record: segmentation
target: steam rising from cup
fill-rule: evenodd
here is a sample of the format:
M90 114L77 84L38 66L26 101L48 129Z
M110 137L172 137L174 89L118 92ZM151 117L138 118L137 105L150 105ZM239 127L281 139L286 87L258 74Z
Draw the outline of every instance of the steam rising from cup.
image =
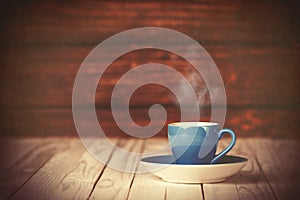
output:
M95 95L99 81L106 68L120 56L132 51L137 50L151 48L167 51L178 55L183 58L193 66L196 73L189 76L185 77L170 66L166 66L157 64L151 64L152 66L156 65L159 69L171 74L174 75L174 79L178 80L179 86L169 85L167 83L159 82L165 78L163 77L151 81L145 72L141 73L141 70L145 70L148 66L147 65L136 67L135 71L130 71L122 76L120 82L128 78L134 78L138 82L124 96L123 102L119 99L114 100L114 93L119 92L118 85L116 85L111 98L112 110L115 122L121 127L122 120L129 120L130 126L121 128L128 134L135 137L152 137L159 129L150 122L149 126L141 127L134 123L128 114L129 110L125 111L128 117L121 118L119 103L127 103L129 98L136 89L144 84L152 83L157 84L161 84L170 89L175 95L177 100L180 105L182 121L192 120L196 121L200 119L199 105L205 104L208 98L210 99L211 109L211 121L218 122L221 128L223 127L226 113L226 96L223 81L217 67L207 52L198 42L186 35L177 31L164 28L154 27L143 27L129 30L119 33L108 38L95 47L87 56L81 65L76 76L73 88L72 99L72 112L75 125L78 134L82 142L91 155L92 155L100 162L105 164L108 159L108 154L100 153L96 149L89 145L91 141L86 136L102 137L102 149L115 149L114 155L137 161L143 156L150 155L147 153L138 153L129 152L121 148L114 146L107 137L100 124L97 117L95 107ZM107 166L125 172L149 172L144 168L138 168L134 167L135 163L133 161L132 166L126 166L121 162L109 162ZM162 106L155 104L149 109L149 117L153 119L160 116L164 123L166 116L166 112ZM158 154L169 147L166 146L153 152ZM198 82L197 77L203 78L203 85ZM128 103L125 107L130 108ZM136 129L127 129L129 127Z

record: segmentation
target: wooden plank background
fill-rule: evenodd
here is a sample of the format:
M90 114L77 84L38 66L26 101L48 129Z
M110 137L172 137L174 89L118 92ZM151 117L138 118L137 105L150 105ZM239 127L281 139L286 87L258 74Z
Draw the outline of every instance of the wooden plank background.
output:
M77 137L31 137L27 138L0 139L1 148L0 155L1 161L10 161L1 163L0 168L0 199L111 199L150 200L203 199L220 199L224 200L247 199L285 199L298 199L300 186L300 170L297 164L299 160L299 140L289 139L249 138L238 138L236 145L229 154L239 156L246 157L248 160L244 168L238 173L223 182L215 184L177 184L166 182L150 173L123 173L110 167L111 163L121 162L124 169L139 169L144 167L138 160L125 154L119 155L114 147L108 148L103 147L104 141L98 138L90 138L88 144L98 152L106 152L105 159L100 164L84 147ZM139 139L115 138L111 141L117 144L121 148L133 152L142 152L156 155L158 150L168 143L167 138L161 138ZM218 146L218 152L228 144L229 140L221 140ZM164 153L170 153L167 149Z
M0 62L0 90L1 94L0 105L0 131L2 136L39 135L76 135L71 111L72 89L77 70L85 57L100 42L113 35L132 28L151 26L164 27L179 31L197 40L210 54L216 63L224 81L228 104L226 126L236 130L238 136L259 136L299 138L299 98L300 52L299 7L297 1L253 1L249 2L239 1L224 2L220 1L192 1L188 2L174 1L148 1L144 2L134 1L68 1L33 1L21 3L7 3L1 5ZM109 135L127 136L115 126L110 110L110 95L116 81L128 70L138 65L152 60L173 67L187 77L191 71L189 64L179 57L168 52L150 50L133 52L120 57L110 66L99 83L103 85L103 90L97 90L96 99L97 113L102 119L100 123ZM141 88L134 94L130 106L132 116L137 123L142 125L148 123L147 108L155 102L166 106L168 113L168 122L179 120L180 116L179 109L172 95L166 89L151 85ZM209 120L210 116L209 101L202 109L201 120ZM166 136L165 128L157 136Z

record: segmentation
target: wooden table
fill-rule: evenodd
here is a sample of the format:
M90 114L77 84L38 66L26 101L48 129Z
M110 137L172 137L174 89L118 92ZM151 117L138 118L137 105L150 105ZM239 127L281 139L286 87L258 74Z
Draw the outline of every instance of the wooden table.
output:
M69 138L51 137L43 138L24 138L0 139L1 164L0 169L0 199L147 199L151 200L168 199L281 199L297 199L300 186L299 151L300 141L257 138L239 138L231 154L247 157L249 160L241 172L222 183L212 184L181 184L167 183L151 174L122 173L96 161L85 149L79 139L75 137ZM137 152L148 152L161 147L167 142L165 138L153 138L144 140L124 139L113 138L112 141L121 148L130 149ZM107 162L124 159L124 166L133 161L123 157L121 158L112 152ZM101 139L92 139L93 145L101 150ZM220 148L226 144L226 140L219 145ZM140 162L136 161L134 166L138 167Z

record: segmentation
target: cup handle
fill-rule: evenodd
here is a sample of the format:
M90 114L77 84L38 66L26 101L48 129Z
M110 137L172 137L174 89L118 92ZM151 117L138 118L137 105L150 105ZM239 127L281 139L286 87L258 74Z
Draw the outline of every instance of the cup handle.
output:
M236 139L235 133L232 130L228 129L223 129L219 131L218 136L218 140L220 140L223 136L224 134L229 133L231 137L231 141L229 145L221 152L217 155L216 156L210 163L213 164L215 164L218 160L229 152L233 147L235 145Z

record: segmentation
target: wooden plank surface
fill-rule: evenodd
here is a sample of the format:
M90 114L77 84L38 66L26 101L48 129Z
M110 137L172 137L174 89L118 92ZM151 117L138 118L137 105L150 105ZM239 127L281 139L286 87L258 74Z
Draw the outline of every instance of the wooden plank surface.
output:
M2 174L14 165L15 163L20 162L20 159L25 156L30 154L34 151L40 147L46 146L49 141L48 139L34 138L23 138L22 140L18 139L3 139L1 140L0 149L1 154L0 155L0 164L1 162L0 169L0 173Z
M105 169L106 165L105 165L109 160L115 149L111 148L104 149L103 142L102 140L95 140L91 142L91 148L96 148L96 152L101 152L108 151L107 160L102 163L95 159L89 152L85 151L81 157L81 158L77 160L73 167L71 171L68 172L60 182L58 186L56 186L51 194L51 199L61 199L59 198L68 199L88 199L89 196L92 189L98 181L99 176L103 171ZM117 142L115 138L111 140Z
M180 199L197 199L201 200L203 198L201 184L192 184L194 185L169 183L165 182L159 178L150 173L143 173L141 174L136 174L130 190L129 199L135 200L136 199L158 199L156 200L163 199L173 200ZM143 153L147 153L153 156L159 154L154 151L164 148L163 147L167 144L167 140L163 140L159 138L155 138L153 139L147 139L145 148ZM162 154L170 154L170 150L168 150L159 153ZM143 167L141 164L139 167Z
M299 195L300 183L300 179L299 162L300 158L297 152L299 151L299 141L287 140L262 140L255 139L247 141L249 146L253 150L251 151L256 152L255 157L260 166L261 170L268 181L268 184L272 187L274 192L279 199L297 199Z
M23 146L22 144L14 143L14 149L6 149L9 150L0 153L4 153L11 157L11 161L15 159L15 157L20 158L14 162L11 166L1 173L0 191L0 197L5 199L13 195L26 183L36 174L37 174L42 167L58 152L63 151L70 146L63 144L67 139L56 140L51 138L49 139L46 138L46 140L41 140L31 139L29 144L25 138ZM27 153L25 146L33 145L33 148ZM15 155L15 153L19 153L19 155ZM3 163L3 167L7 164ZM18 143L23 143L22 140ZM22 151L26 152L25 154Z
M163 181L159 178L150 173L139 173L137 174L136 174L129 193L128 198L130 200L142 199L149 200L157 199L158 200L165 200L167 187L167 183ZM161 149L166 145L167 145L167 140L161 140L161 138L154 138L152 139L147 139L143 153L146 153L152 155L157 155L156 150ZM139 164L137 168L143 168L143 165ZM169 154L171 152L166 150L165 154Z
M34 198L39 199L45 199L51 196L52 191L58 184L65 175L66 171L69 171L80 157L84 150L80 145L80 140L72 140L70 141L65 141L60 144L70 146L70 151L63 151L57 154L44 165L23 187L19 189L17 193L12 196L12 199L18 199L22 198L26 199L30 199Z
M248 157L248 162L241 172L229 178L225 182L213 184L177 184L165 182L150 173L143 174L135 173L125 173L111 168L104 163L100 163L88 153L77 138L53 138L32 139L32 144L37 145L32 152L23 154L19 151L21 159L1 174L0 185L0 199L119 199L204 199L258 199L297 199L299 190L300 172L298 167L299 159L298 153L300 141L294 140L273 140L265 138L257 138L239 139L230 154ZM144 152L156 155L155 150L161 149L168 141L164 138L151 138L146 140L136 139L127 140L115 138L111 140L116 147L132 152ZM108 150L103 148L103 141L98 139L91 139L91 147L97 148L97 152L107 152L107 163L114 162L121 162L125 168L137 169L143 166L135 159L128 159L128 157L122 157L112 148ZM24 148L30 139L18 139L16 148ZM225 138L220 144L218 148L220 151L230 141ZM3 146L9 146L14 141L0 140ZM10 148L6 153L13 153L14 149Z
M291 104L299 103L299 98L292 98L297 90L295 86L300 83L297 78L299 65L298 61L299 53L298 49L290 47L266 47L262 50L258 48L240 46L236 46L232 49L216 45L213 45L205 47L217 52L213 57L222 76L228 94L228 105L263 105L270 104L274 105ZM24 68L18 69L19 73L29 76L35 74L40 76L24 80L21 80L23 84L28 85L37 82L43 82L39 85L30 87L35 91L31 95L24 99L22 104L18 104L20 100L5 98L0 101L8 106L44 106L48 103L52 106L70 106L72 90L76 73L85 56L89 53L90 48L68 48L59 53L56 48L52 47L46 50L38 48L28 47L27 53L20 50L19 55L15 55L18 59L11 61L8 69L5 69L4 73L12 74L14 69L25 64ZM176 55L157 50L141 50L126 54L115 60L107 69L101 78L99 85L102 88L97 90L96 97L96 102L108 106L110 102L110 94L114 86L120 77L127 71L137 66L148 62L165 64L177 70L188 78L197 77L197 87L205 86L201 77L192 76L194 71L191 64ZM157 87L147 87L147 90L143 91L146 94L154 94L154 98L141 98L135 97L133 103L137 105L146 105L151 102L172 103L172 97L163 93L167 90ZM20 96L26 95L26 92L21 84L13 88L9 87L13 82L9 79L6 86L2 89L17 91ZM174 85L181 84L173 79L170 74L163 75ZM133 80L122 83L123 87L127 88L135 83ZM155 81L154 73L161 74L161 70L153 69L151 75ZM288 77L285 81L278 83L283 77ZM277 91L271 88L276 84ZM7 97L14 94L8 92ZM19 75L13 75L20 79ZM46 89L47 93L42 94ZM222 51L222 56L218 55Z
M267 0L250 2L238 1L225 2L219 1L193 1L185 2L175 1L150 2L131 1L91 1L87 2L77 1L28 1L24 3L2 2L0 10L0 65L1 69L0 78L0 129L1 135L44 135L53 135L76 136L71 112L72 90L76 74L83 60L94 47L104 40L120 32L133 28L149 26L169 28L184 33L199 42L210 54L216 63L224 81L228 105L228 122L236 127L238 132L246 136L265 136L299 138L296 133L299 128L299 106L300 101L298 89L299 81L299 43L299 7L297 1L275 1ZM178 56L167 52L149 50L128 53L115 61L104 74L98 84L104 87L96 92L96 105L101 108L110 109L110 93L118 79L127 71L142 63L153 62L165 64L188 76L192 71L190 64ZM170 92L163 88L145 87L140 90L132 97L131 106L133 113L138 112L140 107L146 107L154 103L159 103L170 106L175 106L176 102ZM109 128L114 127L112 118L105 118L103 123ZM262 124L257 123L248 117L251 112ZM135 80L124 82L124 92ZM166 73L165 78L171 83L178 84ZM177 119L177 115L170 111L170 120ZM138 113L135 119L141 123L145 123ZM114 131L114 135L122 135L122 132ZM121 99L124 93L120 92L117 97ZM203 86L203 82L199 81L197 87ZM282 133L281 129L285 129L287 133Z
M135 176L135 173L123 172L110 168L106 168L106 169L101 175L101 176L96 184L96 186L93 190L89 198L92 199L127 199L128 197L132 182ZM121 163L124 170L131 171L135 171L137 167L139 161L133 158L127 157L127 155L114 154L109 162ZM130 152L143 152L143 140L123 140L120 144L120 148L126 149Z
M225 126L234 129L240 137L252 136L250 137L260 136L282 138L296 138L300 139L300 134L295 134L299 129L299 124L297 119L299 115L298 109L290 108L283 108L285 109L271 107L267 108L253 108L252 107L243 109L235 108L231 108L227 109ZM65 109L55 108L51 109L43 108L39 108L35 109L25 109L20 112L10 112L10 110L3 110L9 120L14 120L19 119L16 126L5 126L0 127L6 132L3 135L9 136L11 132L21 133L27 136L52 135L59 136L63 135L74 136L76 133L71 109ZM98 108L97 111L98 119L101 126L106 135L111 136L117 136L128 137L128 134L124 132L116 125L110 109L106 108ZM139 108L131 109L132 116L136 123L140 125L146 125L149 121L148 108L140 107ZM166 109L168 113L167 123L176 121L180 121L180 115L179 108L175 106L167 106ZM201 121L210 121L211 109L201 109ZM158 134L157 136L166 137L167 124L165 126ZM118 114L126 116L124 114L126 110L120 109ZM33 120L35 121L35 125L31 125ZM155 123L161 123L156 121Z
M247 3L237 1L226 4L220 1L214 2L191 2L187 3L177 2L173 3L167 2L138 2L134 1L124 2L99 2L95 1L83 4L82 2L78 1L72 4L56 2L40 2L35 4L25 5L16 10L14 14L9 13L4 17L14 17L11 21L16 22L18 17L27 9L32 10L26 17L26 19L19 19L22 23L19 24L26 36L26 40L20 40L25 36L18 32L12 32L16 28L12 24L6 23L7 30L4 34L12 33L16 40L15 42L44 44L42 43L52 43L56 45L63 42L75 44L82 43L86 41L91 42L98 41L99 37L95 34L102 32L103 35L113 33L117 28L132 27L135 25L153 25L167 27L176 27L182 31L197 27L199 27L191 34L203 36L203 41L222 41L222 38L218 32L210 34L210 30L223 30L223 35L230 36L228 39L233 42L255 42L267 40L271 42L282 39L289 33L290 29L283 29L285 24L295 25L297 20L290 17L297 15L295 7L293 9L294 2L286 3L278 1L270 5L270 1L259 1L259 4ZM82 38L79 36L87 32L91 33L90 38ZM78 30L69 34L62 30ZM291 12L275 13L283 10L288 10ZM10 6L4 7L10 4L5 4L3 8L13 9ZM286 42L293 42L292 37ZM7 43L15 41L11 38ZM235 28L235 32L228 28ZM265 18L259 19L257 15ZM257 29L252 29L255 24ZM277 33L270 37L273 32ZM42 16L39 18L35 17L38 15ZM296 27L291 27L292 31ZM260 20L261 24L256 23ZM246 20L250 24L245 23Z
M269 185L263 173L260 169L260 167L255 158L255 152L249 151L250 148L247 144L247 142L252 139L248 139L244 140L237 140L236 144L232 150L228 155L235 155L245 157L249 159L246 165L240 173L228 179L226 182L218 184L204 184L204 191L206 199L254 199L276 199L276 197L273 193L272 189ZM218 148L219 150L224 149L229 142L229 140L220 142L220 144ZM263 141L258 143L261 145L265 145Z

